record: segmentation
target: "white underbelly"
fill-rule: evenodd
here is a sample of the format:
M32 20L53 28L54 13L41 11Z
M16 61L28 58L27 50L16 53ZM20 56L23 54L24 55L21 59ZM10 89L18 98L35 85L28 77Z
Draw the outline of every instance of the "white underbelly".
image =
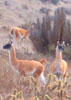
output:
M56 68L56 71L61 71L61 68L62 66L60 62L57 62L56 66L55 70Z
M36 68L34 69L30 72L27 72L26 75L28 76L32 76L36 70Z

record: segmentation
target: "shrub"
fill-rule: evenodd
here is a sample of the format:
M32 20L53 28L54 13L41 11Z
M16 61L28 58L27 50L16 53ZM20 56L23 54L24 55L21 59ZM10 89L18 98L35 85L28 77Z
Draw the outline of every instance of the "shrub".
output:
M58 4L59 0L51 0L51 1L54 5Z

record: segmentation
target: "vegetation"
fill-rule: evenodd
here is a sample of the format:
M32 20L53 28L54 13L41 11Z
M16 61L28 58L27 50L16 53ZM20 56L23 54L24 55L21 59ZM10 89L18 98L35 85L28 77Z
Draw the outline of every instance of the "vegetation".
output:
M34 40L34 43L37 49L40 50L40 47L42 51L46 49L44 48L49 48L49 45L53 45L54 44L55 46L58 40L61 42L64 40L65 42L71 44L71 25L70 20L69 22L66 18L65 9L63 7L57 8L54 14L54 17L52 17L50 16L48 10L45 17L44 16L41 23L39 18L38 17L36 25L34 27L33 31L31 31L31 39Z
M48 74L47 79L48 79L47 84L45 87L45 89L43 89L42 94L40 91L42 90L39 90L37 85L35 86L34 84L34 89L35 87L34 92L35 93L37 94L35 96L28 99L29 100L70 100L71 98L71 96L70 98L67 94L68 82L70 78L70 76L67 76L66 82L61 81L57 81L56 78L56 76L51 74ZM9 98L12 98L12 100L23 100L23 92L17 89L15 89L13 93Z
M10 67L8 56L8 55L5 51L1 50L3 51L0 50L0 100L71 100L71 74L68 73L66 80L66 82L61 81L57 81L56 76L51 73L51 65L52 61L54 58L52 57L54 53L55 53L55 46L58 39L61 43L63 40L66 41L66 45L69 47L65 47L65 52L64 50L63 55L70 65L69 67L69 70L71 70L70 66L71 66L71 61L69 63L69 59L70 61L71 59L71 46L68 46L68 43L71 44L71 23L66 17L65 11L67 11L62 7L59 8L57 8L54 14L54 16L50 16L49 11L47 11L45 17L42 18L42 22L39 17L36 23L32 23L34 24L30 31L31 34L30 37L34 44L37 50L44 53L44 52L49 50L49 53L46 54L48 55L44 55L37 52L36 54L32 55L32 56L27 54L23 54L23 52L17 50L17 54L18 58L23 59L31 59L38 60L38 61L45 56L46 60L47 58L49 63L45 68L45 72L44 72L47 82L46 86L42 85L39 81L37 82L33 81L36 80L32 77L26 77L28 78L22 77L21 79L20 75L18 76ZM6 25L2 27L4 31L4 34L2 35L5 35L5 32L10 32L10 27ZM26 23L24 26L22 23L22 25L18 27L24 27L26 30L30 23ZM58 4L59 0L51 0L54 4ZM5 5L7 6L9 5L6 0L5 3ZM47 3L45 2L49 0L41 0L41 1ZM17 20L16 23L18 20L15 15L15 17L13 17ZM49 55L50 53L51 55L51 59ZM14 21L13 23L14 25L15 20L12 21ZM4 44L6 41L5 39ZM7 12L6 16L8 14ZM67 13L69 13L68 11ZM53 54L51 54L52 52Z

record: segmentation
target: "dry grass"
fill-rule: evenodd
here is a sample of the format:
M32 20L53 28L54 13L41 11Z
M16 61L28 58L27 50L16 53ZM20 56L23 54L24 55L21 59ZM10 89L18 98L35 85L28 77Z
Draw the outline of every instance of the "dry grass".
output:
M31 77L22 77L14 72L11 68L9 64L8 53L4 51L0 51L0 97L4 99L0 99L1 100L23 100L24 97L24 100L38 100L36 99L41 100L61 100L62 97L63 99L64 100L68 100L66 99L67 97L68 99L69 100L71 100L71 94L70 96L71 88L71 72L70 74L68 73L69 75L67 79L67 83L58 83L56 80L56 76L55 76L49 73L51 73L51 62L53 61L53 57L52 60L49 56L48 58L49 59L47 59L49 63L47 64L49 65L45 66L45 74L44 72L47 81L47 85L45 86L43 86L40 82L39 80L38 83L34 82L34 79ZM18 50L17 52L17 57L21 59L31 59L40 60L38 59L45 57L44 56L40 54L38 55L40 56L34 55L33 54L31 58L28 58L28 54L21 54ZM48 57L46 56L45 56L46 59ZM60 84L62 85L57 85Z
M47 66L45 66L45 70L44 74L46 78L47 82L47 84L48 85L44 86L38 80L38 83L34 82L34 79L31 77L22 77L14 72L11 68L9 63L8 54L7 52L2 49L3 44L5 44L8 40L8 36L10 33L10 28L13 26L19 26L24 24L30 21L32 21L36 22L37 17L38 18L42 19L42 17L46 14L41 12L43 11L39 11L42 10L44 7L44 10L49 10L50 12L49 14L53 17L54 12L56 8L63 6L65 8L71 7L71 4L67 4L67 5L61 2L56 6L56 5L49 4L47 1L44 5L40 0L38 0L36 3L36 0L25 0L25 3L24 0L0 0L0 100L71 100L71 61L68 59L71 59L71 47L65 49L64 55L64 59L66 59L67 60L69 65L68 70L69 79L67 83L64 84L63 82L62 85L60 81L59 84L56 80L56 77L51 74L51 66L52 62L54 59L55 49L54 45L50 46L49 49L50 52L48 52L48 50L46 55L35 52L35 54L24 54L22 51L18 50L17 51L17 57L20 59L33 59L38 61L43 58L47 59L48 63L49 62ZM70 16L67 15L67 18L71 21Z

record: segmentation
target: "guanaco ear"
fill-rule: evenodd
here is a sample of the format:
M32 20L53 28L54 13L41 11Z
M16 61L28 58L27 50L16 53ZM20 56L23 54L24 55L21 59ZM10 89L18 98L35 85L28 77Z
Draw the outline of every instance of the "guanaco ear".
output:
M61 44L59 43L61 42L57 41L57 45Z
M70 44L68 43L66 43L66 46L70 46Z
M62 44L62 46L66 46L65 43L65 41L63 41Z

